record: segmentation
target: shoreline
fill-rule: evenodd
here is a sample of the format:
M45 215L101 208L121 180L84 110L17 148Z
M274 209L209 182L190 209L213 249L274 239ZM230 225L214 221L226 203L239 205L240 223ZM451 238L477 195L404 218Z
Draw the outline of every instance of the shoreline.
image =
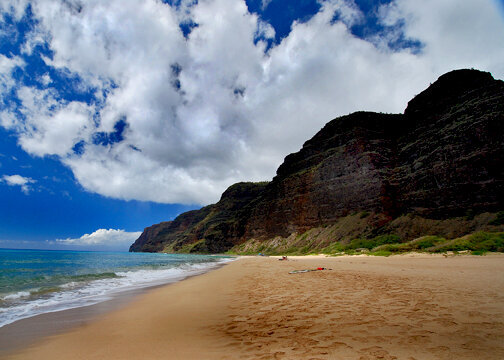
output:
M504 357L504 342L500 339L504 329L504 279L501 275L504 268L504 255L443 257L434 255L415 254L386 257L362 256L289 256L287 261L278 261L276 257L242 257L218 269L182 281L157 288L135 297L119 308L98 316L85 324L43 339L35 344L0 358L7 359L185 359L305 359L362 358L469 359L474 358L495 359ZM318 267L333 269L289 275L291 270L314 269Z
M16 352L46 338L67 332L96 320L108 313L119 309L134 300L135 297L140 296L153 288L143 288L128 291L109 300L104 301L91 305L62 310L35 315L31 317L21 319L0 328L0 357ZM168 285L170 284L152 286L154 288Z
M134 301L138 298L156 289L175 284L220 268L228 264L230 262L222 262L210 268L187 274L182 279L170 279L165 283L160 284L156 283L149 286L135 288L112 294L110 299L102 301L89 305L75 307L43 313L20 319L0 327L0 357L14 353L52 336L58 335L71 331L76 328L84 326L91 322L95 321L109 313L119 310Z

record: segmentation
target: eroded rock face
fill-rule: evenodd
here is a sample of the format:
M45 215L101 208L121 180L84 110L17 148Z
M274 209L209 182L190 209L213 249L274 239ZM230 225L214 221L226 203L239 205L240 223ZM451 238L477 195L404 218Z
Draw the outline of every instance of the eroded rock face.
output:
M395 142L395 135L403 120L402 115L390 115L362 112L358 112L332 121L303 146L302 150L288 156L278 170L277 175L268 186L254 209L248 222L245 237L250 238L269 237L273 234L287 237L292 232L303 232L313 227L332 223L338 218L357 211L367 210L388 213L395 202L389 199L388 182L393 165Z
M236 183L226 190L217 204L210 205L198 210L193 210L179 215L175 220L154 225L145 229L139 239L130 247L130 251L137 251L156 252L161 251L176 252L180 251L189 252L216 253L225 251L240 241L251 207L249 206L263 191L267 183L244 183Z
M398 141L399 159L391 181L397 185L397 196L396 201L402 213L410 212L436 218L445 218L464 214L469 208L478 212L499 210L502 208L504 183L503 167L504 163L504 83L493 79L490 74L472 70L461 70L448 73L440 77L433 85L410 101L404 115L409 125Z
M230 186L217 204L183 214L172 222L158 224L146 229L130 250L135 251L187 250L197 252L222 252L250 238L264 239L304 232L310 228L332 224L340 217L360 211L370 211L381 215L380 227L402 214L408 213L430 218L444 219L462 215L469 210L476 212L503 210L504 193L504 83L493 79L490 74L473 70L458 70L443 75L426 90L410 101L404 114L383 114L359 112L332 120L296 153L287 156L270 183L241 183Z

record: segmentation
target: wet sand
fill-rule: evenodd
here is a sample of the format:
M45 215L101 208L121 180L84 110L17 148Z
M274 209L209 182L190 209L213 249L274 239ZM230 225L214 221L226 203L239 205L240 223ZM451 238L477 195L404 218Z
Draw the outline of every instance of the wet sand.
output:
M433 255L407 255L390 257L289 257L289 261L279 261L273 257L243 258L217 270L148 292L123 307L61 334L57 334L4 358L13 359L500 359L504 358L504 255L446 257ZM293 274L288 274L290 270L313 269L318 267L333 269Z
M93 305L54 312L47 313L19 320L13 323L4 326L0 328L0 357L4 355L31 345L43 337L59 334L85 324L100 317L110 312L118 309L132 301L137 296L146 293L150 288L144 289L137 289L124 292L110 300L98 303Z

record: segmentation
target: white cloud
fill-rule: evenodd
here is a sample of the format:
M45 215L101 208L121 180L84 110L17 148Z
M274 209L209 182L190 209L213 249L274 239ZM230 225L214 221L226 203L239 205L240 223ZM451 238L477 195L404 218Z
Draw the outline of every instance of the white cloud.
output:
M12 16L18 21L22 18L25 13L27 2L23 0L8 0L0 2L0 10L2 13L1 15L3 19L4 13L10 13L8 14Z
M88 138L91 134L91 130L93 122L92 115L92 111L86 104L74 101L68 103L55 100L55 90L39 90L29 87L23 87L17 90L18 97L23 103L23 107L20 112L24 115L25 119L23 123L18 123L19 139L19 143L24 150L32 154L41 156L48 155L58 155L63 156L71 152L72 147L83 138Z
M272 1L273 0L262 0L262 2L261 6L262 10L265 10Z
M77 180L88 190L114 198L186 203L207 203L216 201L227 186L241 180L261 180L271 178L287 153L296 151L330 119L357 110L401 112L409 99L446 71L462 67L472 67L492 72L496 78L504 78L504 25L493 0L429 0L425 1L397 0L379 10L382 22L390 27L383 38L359 39L351 34L348 27L363 20L362 14L351 0L321 0L321 11L306 23L293 23L291 33L265 54L266 42L253 42L259 37L272 38L275 30L270 25L249 12L244 0L186 0L177 8L155 0L65 1L40 0L31 2L34 15L39 21L23 48L29 54L35 45L47 41L54 54L52 59L45 59L48 65L79 77L81 90L94 91L99 103L65 102L51 89L41 90L14 85L11 74L15 66L24 66L21 59L0 57L0 75L7 85L1 92L14 89L22 103L20 118L9 108L0 113L1 125L17 132L20 145L27 151L38 156L57 155L74 173ZM111 133L119 119L126 119L127 124L120 143L96 144L95 137L98 132ZM420 40L424 46L421 52L387 48L388 39L399 36ZM179 22L198 24L186 39L179 27ZM26 1L5 1L4 10L12 3L17 15ZM78 142L85 143L80 154L74 154L72 149ZM41 81L48 86L50 78L44 76ZM336 12L342 21L332 22Z
M43 85L48 86L52 81L52 80L49 74L47 73L45 74L39 78L39 83L40 81Z
M117 247L120 246L129 246L140 236L142 232L127 232L123 230L115 229L99 229L90 234L85 234L78 238L57 239L52 243L62 245L67 245L88 247L99 246Z
M10 58L0 54L0 104L3 104L6 99L8 95L13 89L16 85L16 81L13 77L13 72L16 67L24 67L24 61L20 58L16 56ZM0 111L0 125L6 128L11 128L16 122L16 120L12 113L8 111Z
M18 66L22 66L24 65L24 61L20 58L16 56L10 58L0 54L0 76L2 76L2 85L4 86L8 85L6 83L10 84L10 85L14 84L14 80L10 78L12 70L16 67Z
M21 187L21 191L27 195L29 194L29 193L32 189L30 185L36 182L36 180L34 180L28 177L24 177L20 175L5 175L1 178L1 182L3 182L10 186L19 186Z
M504 58L504 22L497 1L490 1L468 0L464 1L452 0L426 0L421 2L412 0L396 0L392 4L384 6L381 11L384 23L392 25L400 21L404 22L404 33L407 38L420 40L425 46L420 56L426 59L436 71L446 72L454 68L472 67L490 71L496 76L500 78L504 77L504 63L498 59Z
M259 20L256 32L257 37L262 37L266 39L273 39L275 36L275 31L273 27L268 23L261 20Z

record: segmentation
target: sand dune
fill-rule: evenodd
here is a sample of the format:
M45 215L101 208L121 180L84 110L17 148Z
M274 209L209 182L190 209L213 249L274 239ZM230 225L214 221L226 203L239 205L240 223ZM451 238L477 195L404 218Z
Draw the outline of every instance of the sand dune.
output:
M45 339L34 346L12 355L8 359L500 359L504 358L504 255L492 255L483 257L467 256L448 257L423 255L419 256L408 255L391 257L295 257L283 262L273 258L243 258L215 271L152 291L125 307L72 331ZM333 269L294 274L288 272L298 269L313 269L318 267Z

